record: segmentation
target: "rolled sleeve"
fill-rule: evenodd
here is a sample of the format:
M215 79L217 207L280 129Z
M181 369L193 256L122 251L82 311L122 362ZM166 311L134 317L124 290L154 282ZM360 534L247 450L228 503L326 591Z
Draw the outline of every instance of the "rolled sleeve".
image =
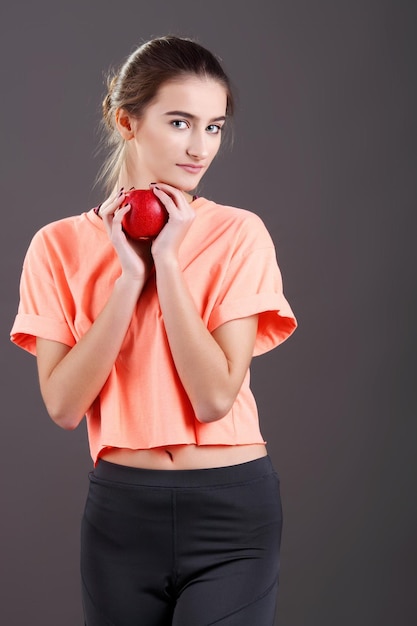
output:
M31 243L25 258L20 283L20 300L18 310L10 334L11 341L32 354L36 354L36 337L60 342L71 347L75 344L75 337L69 320L72 303L68 288L65 284L64 274L60 278L61 283L57 288L56 268L52 268L50 259L46 253L41 234L37 233Z
M215 306L211 313L208 326L210 332L222 324L231 320L258 314L259 318L257 335L254 350L254 356L269 351L289 337L297 326L296 319L289 304L284 296L281 273L277 263L274 246L270 246L260 249L254 250L247 254L238 254L233 260L229 267Z

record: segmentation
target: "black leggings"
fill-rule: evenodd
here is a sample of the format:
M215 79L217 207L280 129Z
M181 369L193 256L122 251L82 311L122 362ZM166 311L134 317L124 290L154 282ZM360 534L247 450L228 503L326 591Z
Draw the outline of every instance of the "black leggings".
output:
M198 470L155 470L137 469L100 461L90 476L90 487L82 523L81 566L85 625L93 626L273 626L277 593L282 516L278 477L268 456L257 460L229 467Z

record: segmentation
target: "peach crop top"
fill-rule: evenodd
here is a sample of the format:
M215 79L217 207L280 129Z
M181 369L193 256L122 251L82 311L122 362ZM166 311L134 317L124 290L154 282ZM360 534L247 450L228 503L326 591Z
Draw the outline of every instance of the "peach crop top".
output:
M262 442L256 404L249 386L249 371L230 413L220 420L205 424L198 421L175 369L169 347L156 291L155 274L151 273L140 297L118 357L102 390L86 414L91 455L95 464L102 449L109 447L144 449L174 444L220 445L254 444ZM201 197L193 201L196 217L180 249L180 265L198 310L210 332L228 320L260 314L254 356L266 352L285 340L295 329L297 324L293 313L283 294L281 274L277 264L273 242L261 219L247 210L223 206ZM51 223L35 234L26 255L21 279L19 308L11 332L11 341L36 355L36 337L57 341L72 347L88 330L104 306L121 271L119 262L101 220L92 209L85 213Z

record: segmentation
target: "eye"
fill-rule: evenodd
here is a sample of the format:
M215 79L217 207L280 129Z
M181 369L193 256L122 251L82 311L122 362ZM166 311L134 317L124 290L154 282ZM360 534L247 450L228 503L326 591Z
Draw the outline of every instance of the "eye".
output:
M217 124L211 124L205 129L211 134L219 134L222 130L222 126Z
M172 125L176 128L181 130L188 127L188 125L186 121L182 120L173 120L172 122L171 120L171 125Z

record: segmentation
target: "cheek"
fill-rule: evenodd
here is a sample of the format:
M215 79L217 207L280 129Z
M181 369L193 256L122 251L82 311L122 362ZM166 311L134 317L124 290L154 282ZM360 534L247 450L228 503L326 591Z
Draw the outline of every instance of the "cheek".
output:
M149 145L154 155L160 159L164 159L165 160L171 158L176 155L178 155L178 152L181 148L181 142L179 137L175 137L175 138L164 135L155 134L149 138Z
M161 146L165 143L163 135L158 130L148 126L147 128L142 130L137 139L138 144L143 151L148 154L153 153L161 152Z

